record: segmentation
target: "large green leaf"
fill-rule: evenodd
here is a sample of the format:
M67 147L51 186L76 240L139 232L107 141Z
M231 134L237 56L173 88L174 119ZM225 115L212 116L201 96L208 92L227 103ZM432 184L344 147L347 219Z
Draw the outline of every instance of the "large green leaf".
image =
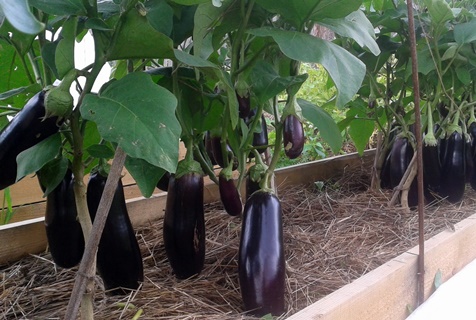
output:
M303 116L309 121L317 128L319 129L321 136L329 145L332 149L334 153L338 153L342 145L342 137L339 129L336 123L332 117L323 109L315 105L308 101L302 99L298 99L298 103L301 107Z
M306 80L307 76L305 75L282 77L280 76L270 63L263 61L259 61L253 68L250 77L250 84L259 102L263 103L282 92L288 87L301 84Z
M142 159L127 157L126 159L125 166L128 171L132 176L136 182L140 190L142 195L147 198L151 196L154 191L159 180L165 172L165 170L156 166L152 165L146 161Z
M257 0L257 3L271 12L277 13L286 19L292 22L296 27L300 27L310 20L316 21L320 21L325 18L341 18L346 16L359 8L362 3L362 0L302 0L298 1L280 0Z
M37 34L43 30L44 24L38 21L32 13L28 5L28 0L0 0L0 10L11 24L15 28L20 31L27 34Z
M195 13L194 22L193 34L194 46L194 54L197 56L203 57L202 52L202 48L204 40L209 33L212 32L216 22L224 13L232 2L231 0L225 0L221 7L215 7L211 1L204 3L199 5Z
M469 22L455 25L454 30L454 37L456 42L461 45L470 43L476 41L476 17Z
M110 82L103 86L98 95L88 94L84 100L80 110L84 118L95 122L102 137L106 140L117 143L130 157L143 159L148 162L167 171L174 172L178 159L178 148L181 129L175 115L177 100L169 91L155 84L147 74L139 72L130 74L119 80Z
M337 107L341 107L346 103L351 100L359 89L364 78L366 69L365 65L358 59L340 46L324 40L314 37L310 35L292 31L287 31L268 28L252 29L250 33L257 36L271 36L277 43L283 53L290 58L298 61L314 63L320 63L328 72L335 84L338 91L336 102Z
M362 47L366 47L376 56L380 54L380 50L375 39L375 35L374 28L363 12L360 9L343 18L333 19L325 18L319 24L329 28L339 35L350 38L357 42Z
M44 165L52 160L58 156L61 145L61 136L59 133L53 135L46 139L40 142L34 146L20 153L17 157L17 174L16 181L18 181L27 175L35 172L41 169Z
M108 60L134 59L149 58L173 58L173 42L171 38L153 28L149 23L146 17L142 16L135 8L128 12L119 30L117 31L118 35L113 47L109 49Z
M76 15L80 16L81 15L86 15L86 10L84 6L82 0L29 0L29 4L49 14L61 16Z

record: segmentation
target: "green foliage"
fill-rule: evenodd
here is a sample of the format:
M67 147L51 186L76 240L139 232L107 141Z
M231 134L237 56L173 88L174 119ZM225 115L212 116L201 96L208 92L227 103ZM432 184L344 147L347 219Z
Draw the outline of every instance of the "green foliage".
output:
M17 161L18 165L17 170L17 176L16 180L18 181L24 177L29 174L34 173L42 168L46 164L51 161L56 157L57 157L61 146L61 137L59 134L55 134L50 137L40 142L34 146L20 153L17 157Z
M168 91L154 84L149 75L142 73L132 73L119 80L110 82L102 88L98 95L88 94L81 106L81 113L84 118L95 122L102 137L107 140L116 143L132 157L142 159L156 166L171 172L175 171L178 155L178 144L180 132L179 124L174 115L177 102L174 96Z

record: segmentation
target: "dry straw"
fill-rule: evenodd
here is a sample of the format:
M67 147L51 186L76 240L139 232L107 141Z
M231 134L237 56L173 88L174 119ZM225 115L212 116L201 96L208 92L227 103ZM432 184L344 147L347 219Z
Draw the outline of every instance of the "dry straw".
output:
M369 174L357 169L354 173L345 175L339 179L325 181L320 191L314 184L284 188L280 195L284 212L284 237L287 262L287 292L288 312L279 319L283 319L368 272L417 244L418 220L416 212L406 213L401 208L391 208L387 206L391 192L369 191ZM95 304L95 319L248 319L243 314L237 274L237 257L241 219L225 215L220 203L214 203L206 206L207 240L207 251L204 271L197 277L182 281L176 280L170 269L163 249L162 232L162 220L154 221L138 229L137 234L143 255L145 272L145 280L140 289L124 297L110 297L105 294L99 276L97 280ZM58 269L52 262L48 252L40 255L30 256L0 270L0 319L60 319L64 314L74 280L75 270ZM462 202L456 205L441 201L426 208L426 219L425 232L427 239L476 212L476 193L469 187Z

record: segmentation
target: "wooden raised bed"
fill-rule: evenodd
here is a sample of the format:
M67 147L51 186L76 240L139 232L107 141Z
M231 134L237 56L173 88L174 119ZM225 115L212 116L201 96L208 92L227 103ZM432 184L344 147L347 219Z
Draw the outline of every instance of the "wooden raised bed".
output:
M394 319L405 319L411 309L416 308L416 277L418 248L414 248L394 258L349 284L323 298L289 317L288 319ZM476 257L476 214L455 225L454 231L445 231L426 241L426 264L425 293L427 298L433 289L434 276L440 272L444 282ZM368 151L362 159L355 154L336 157L277 170L276 183L279 190L291 185L327 179L338 174L345 173L347 169L361 165L369 167L372 165L374 151ZM44 233L43 218L38 216L28 220L16 222L0 228L0 265L16 260L27 253L38 253L45 250L46 240ZM134 197L128 199L127 204L134 226L143 225L162 216L165 203L165 193L157 193L150 198ZM219 200L216 185L206 183L205 196L207 202ZM44 209L44 203L41 202L23 206L21 210L36 211L39 216ZM134 185L129 185L130 194L134 195Z

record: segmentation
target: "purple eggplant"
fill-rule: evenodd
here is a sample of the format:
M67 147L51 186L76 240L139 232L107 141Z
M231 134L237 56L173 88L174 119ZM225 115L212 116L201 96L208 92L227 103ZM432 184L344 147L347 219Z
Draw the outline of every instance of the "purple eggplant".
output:
M157 188L163 191L167 192L168 188L169 181L171 176L171 173L166 171L159 180L157 184Z
M211 148L213 156L213 158L219 166L223 168L225 167L225 163L221 145L221 137L217 136L211 136L210 138ZM227 143L226 148L227 152L229 161L233 161L233 170L236 170L238 166L237 159L233 156L233 152L230 146Z
M300 156L304 147L305 137L302 123L300 121L296 116L292 115L288 115L284 120L283 137L284 149L286 156L290 159L294 159Z
M238 260L239 283L245 310L255 316L262 316L267 314L280 315L285 311L285 263L282 224L282 211L280 201L272 192L261 190L252 194L245 206L243 217Z
M204 213L203 190L203 176L200 172L191 171L177 177L173 175L170 178L167 197L163 228L163 235L165 250L170 264L175 274L178 279L185 279L200 273L204 265L205 251L205 232Z
M465 141L462 134L454 130L447 139L446 146L446 150L443 163L442 164L442 175L440 193L442 197L446 197L449 202L454 203L459 202L462 198L464 194L466 174L465 157Z
M438 194L440 190L442 170L437 145L433 146L424 144L422 148L423 164L424 188L424 194L425 198L429 201L434 201L435 199L434 194Z
M0 190L1 190L15 183L17 172L17 166L16 157L23 151L35 145L50 136L58 132L59 128L57 123L58 117L53 117L45 119L44 92L42 91L32 97L23 108L0 133Z
M97 267L100 275L103 280L105 288L111 294L115 295L126 294L130 289L134 290L138 288L143 279L143 262L138 242L127 211L122 182L119 179L114 195L103 232L99 243L97 255ZM96 215L100 200L104 190L107 179L108 178L95 171L90 177L87 188L87 200L89 212L93 221Z
M240 96L237 92L236 95L238 101L239 113L239 117L243 119L247 118L249 116L251 109L251 100L249 94L247 95Z
M225 210L229 215L234 216L239 216L242 212L242 204L241 197L235 184L231 176L231 170L223 169L219 175L219 188L220 198Z
M65 268L70 268L76 266L81 260L84 250L85 245L84 238L81 226L78 220L74 191L74 180L71 170L68 170L64 178L61 182L52 192L48 194L46 201L45 224L45 228L48 241L48 245L54 262L59 266Z

